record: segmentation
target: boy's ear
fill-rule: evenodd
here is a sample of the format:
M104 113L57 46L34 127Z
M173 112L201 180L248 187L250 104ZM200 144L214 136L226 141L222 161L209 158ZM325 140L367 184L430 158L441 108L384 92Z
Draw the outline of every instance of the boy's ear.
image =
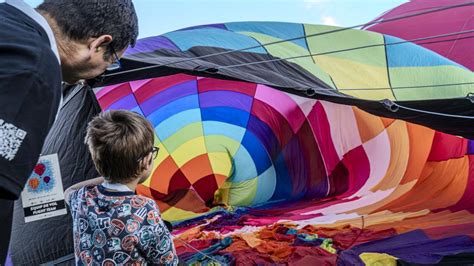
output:
M141 167L142 171L143 171L150 167L153 161L152 154L150 154L141 161Z
M148 161L147 167L150 167L152 165L153 161L153 156L151 153Z

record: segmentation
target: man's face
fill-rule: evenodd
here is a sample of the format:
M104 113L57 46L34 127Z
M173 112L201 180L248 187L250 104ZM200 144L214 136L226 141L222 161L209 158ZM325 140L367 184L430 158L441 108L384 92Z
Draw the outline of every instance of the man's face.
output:
M71 84L78 82L79 80L95 78L105 72L108 66L114 63L124 54L126 49L114 53L108 44L96 44L92 43L87 45L82 44L77 46L77 49L69 52L69 54L61 58L61 64L63 80Z

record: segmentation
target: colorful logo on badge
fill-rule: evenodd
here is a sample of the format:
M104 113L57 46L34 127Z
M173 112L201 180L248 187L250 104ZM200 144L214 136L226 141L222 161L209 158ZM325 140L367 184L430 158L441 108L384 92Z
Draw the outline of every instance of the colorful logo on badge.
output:
M53 174L51 161L44 160L46 161L41 161L35 166L34 170L30 176L28 180L26 185L28 192L37 193L48 192L52 190L55 184L55 180Z

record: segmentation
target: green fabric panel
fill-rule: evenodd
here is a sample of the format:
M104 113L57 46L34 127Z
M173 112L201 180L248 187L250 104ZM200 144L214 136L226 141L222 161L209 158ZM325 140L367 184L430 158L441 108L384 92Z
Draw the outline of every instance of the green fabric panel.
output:
M252 179L241 182L237 182L231 183L231 187L229 193L229 205L236 206L250 206L252 203L256 195L258 182L257 178Z
M233 139L225 136L217 135L206 135L205 138L207 151L210 153L215 152L226 152L226 148L230 153L230 155L234 156L240 146L240 143Z
M384 39L382 34L367 31L355 30L351 29L312 37L307 37L307 42L311 53L322 53L345 49L354 48L369 45L384 44ZM382 67L386 67L385 47L383 45L374 47L354 50L329 54L327 56L337 57L346 59L373 66ZM339 29L339 27L332 26L312 25L304 24L306 35L321 33Z
M398 100L417 100L440 99L444 99L460 97L464 97L470 92L474 92L474 84L465 85L418 88L398 89L395 87L412 87L430 85L436 85L474 82L474 74L467 70L453 66L436 66L434 67L407 67L391 68L390 71L391 84L394 89L393 90Z
M191 124L190 124L182 128L174 134L162 142L165 147L170 154L174 152L180 146L189 141L198 137L203 136L202 122L196 122Z

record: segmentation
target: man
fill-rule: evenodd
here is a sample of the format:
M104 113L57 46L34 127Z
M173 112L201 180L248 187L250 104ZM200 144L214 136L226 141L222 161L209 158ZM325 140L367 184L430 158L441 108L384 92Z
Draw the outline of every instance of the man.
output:
M119 65L119 59L129 45L134 46L138 33L137 17L131 0L116 0L112 1L94 0L46 0L35 10L20 0L0 0L0 183L0 264L4 263L10 235L13 200L18 199L23 188L39 157L44 140L55 119L62 98L61 80L70 84L76 83L80 80L93 78L104 72L108 67L115 68Z

